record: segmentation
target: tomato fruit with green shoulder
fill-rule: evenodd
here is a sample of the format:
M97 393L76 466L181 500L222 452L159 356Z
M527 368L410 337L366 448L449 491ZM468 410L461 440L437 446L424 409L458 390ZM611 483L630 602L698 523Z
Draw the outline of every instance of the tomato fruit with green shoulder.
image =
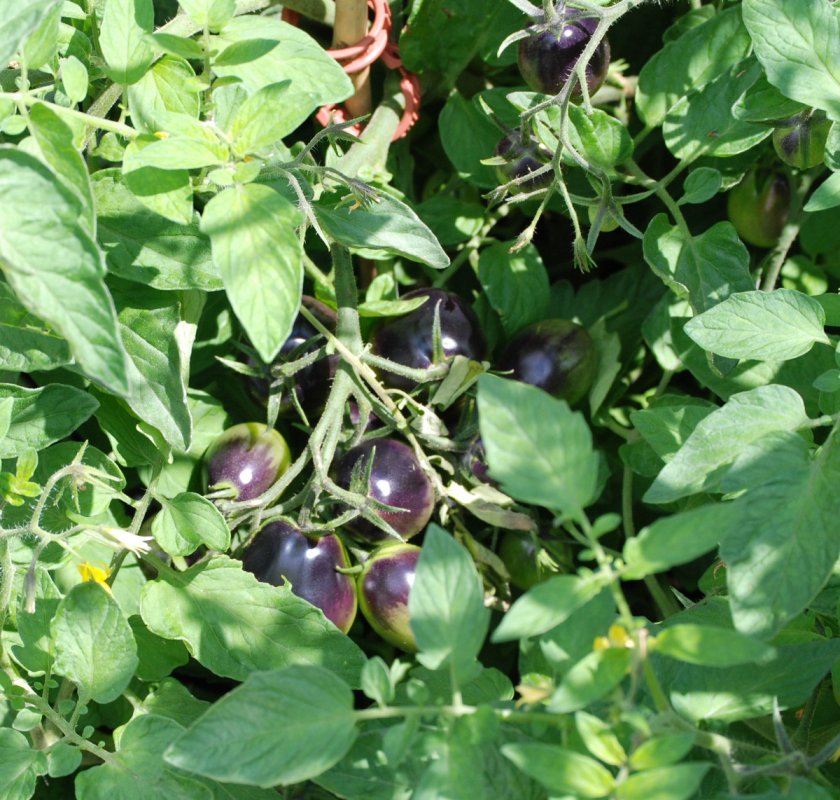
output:
M826 142L832 123L826 117L824 112L815 111L792 117L775 128L772 139L775 152L783 162L796 169L809 169L823 163Z
M768 248L775 246L789 217L792 191L789 179L783 171L754 169L748 172L737 186L730 190L727 202L729 218L739 235L744 241L757 247Z

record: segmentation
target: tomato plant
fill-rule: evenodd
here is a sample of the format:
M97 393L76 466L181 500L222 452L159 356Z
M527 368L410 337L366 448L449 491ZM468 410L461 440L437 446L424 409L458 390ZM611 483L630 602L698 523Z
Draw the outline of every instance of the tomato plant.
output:
M603 798L609 800L840 799L840 499L840 176L840 6L831 0L284 0L20 0L0 17L0 799L371 800Z

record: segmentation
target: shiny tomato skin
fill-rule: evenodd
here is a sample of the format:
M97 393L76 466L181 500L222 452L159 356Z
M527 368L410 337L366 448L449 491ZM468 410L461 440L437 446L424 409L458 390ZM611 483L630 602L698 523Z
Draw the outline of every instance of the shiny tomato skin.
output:
M373 629L382 639L407 652L416 652L417 644L410 625L408 604L410 592L413 585L421 548L414 545L395 542L385 544L371 553L358 577L357 586L361 612Z
M254 574L257 579L275 586L281 586L287 581L291 583L292 592L316 606L341 630L346 633L352 625L357 612L357 600L354 578L336 570L350 566L347 553L339 537L333 533L311 538L291 523L281 520L264 526L243 554L243 569Z

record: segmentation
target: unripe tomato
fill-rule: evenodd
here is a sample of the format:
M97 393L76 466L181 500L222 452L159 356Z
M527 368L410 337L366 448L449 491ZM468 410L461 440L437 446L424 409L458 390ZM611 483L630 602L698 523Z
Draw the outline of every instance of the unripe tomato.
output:
M204 458L206 487L211 490L230 484L235 491L235 498L240 501L253 499L268 489L288 468L291 462L291 455L286 441L278 431L261 423L253 422L239 424L225 430L206 451Z
M727 203L729 218L741 238L747 243L764 248L774 247L789 217L791 198L791 187L788 177L782 172L753 169L745 175L741 182L729 192Z
M402 536L407 539L422 531L430 519L434 506L434 491L430 480L423 470L413 450L405 443L390 438L380 438L366 441L348 451L337 461L334 472L336 482L343 488L349 488L354 470L363 475L373 457L373 462L370 471L369 496L385 504L403 509L404 511L383 511L380 516ZM347 528L363 541L374 542L386 538L386 534L367 520L359 518L347 524Z
M825 147L831 123L823 112L811 112L790 118L775 128L772 139L775 151L781 160L794 168L807 169L817 166L823 162Z
M427 297L426 302L415 310L383 325L376 333L373 342L373 352L396 363L415 369L427 368L433 366L434 348L433 330L436 308L439 312L442 353L446 357L460 355L479 361L484 355L486 344L477 317L470 307L457 295L440 289L424 288L405 293L404 299ZM410 391L416 385L413 381L383 370L382 379L388 386Z
M383 545L373 552L365 563L357 582L360 610L375 632L387 642L408 652L415 652L417 647L415 638L410 626L408 605L410 592L414 582L417 562L422 549L414 545L395 542Z
M506 531L499 542L497 553L504 563L509 575L511 584L521 590L526 591L559 572L560 568L534 535L518 531Z
M499 360L498 367L499 371L510 371L513 379L535 386L573 405L581 400L588 392L596 376L598 359L595 344L586 329L573 321L561 319L543 320L526 327L514 335Z
M355 583L352 576L340 572L336 569L350 566L347 553L340 539L334 534L327 534L320 537L309 537L294 525L282 520L265 525L243 554L243 568L254 574L257 579L278 587L289 581L293 593L321 609L326 617L345 633L350 629L355 618L357 607Z
M559 93L570 78L577 63L597 27L598 20L573 11L566 11L561 24L548 24L536 25L529 29L530 36L519 41L518 63L521 74L528 86L535 91L551 95ZM598 45L585 70L589 95L593 95L606 79L610 61L610 46L605 37ZM572 97L581 98L582 93L578 84L572 93Z

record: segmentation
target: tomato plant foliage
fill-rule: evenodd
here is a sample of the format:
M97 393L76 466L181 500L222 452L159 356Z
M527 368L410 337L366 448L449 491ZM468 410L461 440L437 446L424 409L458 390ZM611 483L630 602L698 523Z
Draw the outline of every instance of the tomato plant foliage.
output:
M840 7L829 0L543 0L391 0L386 58L352 78L327 49L366 8L350 0L18 0L0 18L0 798L463 800L840 798ZM419 116L406 107L410 73L423 90ZM330 109L343 102L364 117L358 127Z

